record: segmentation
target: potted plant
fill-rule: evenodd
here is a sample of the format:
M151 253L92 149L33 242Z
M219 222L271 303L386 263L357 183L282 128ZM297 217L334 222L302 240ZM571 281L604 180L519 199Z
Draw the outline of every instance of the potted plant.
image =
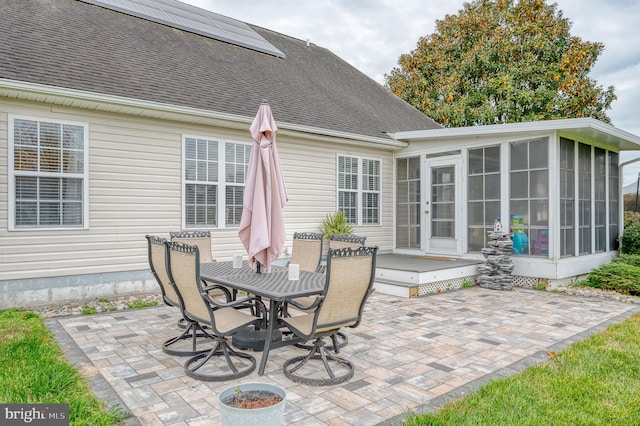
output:
M331 234L341 234L350 235L353 231L353 225L349 223L347 218L342 211L337 211L334 213L328 213L319 228L319 232L323 233L327 240Z
M275 385L265 383L253 382L230 387L221 392L218 397L222 426L238 425L247 426L278 426L282 424L284 413L286 393L284 389Z
M329 245L327 242L332 234L338 234L351 235L353 232L353 225L348 220L342 211L339 210L334 213L328 213L318 229L320 233L324 234L325 241L323 245L323 256L326 256L328 251Z

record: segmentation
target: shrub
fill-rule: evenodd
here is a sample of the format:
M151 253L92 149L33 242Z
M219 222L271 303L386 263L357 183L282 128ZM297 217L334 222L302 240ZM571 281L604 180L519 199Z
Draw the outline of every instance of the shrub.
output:
M640 254L618 254L617 256L613 258L612 262L617 263L617 262L622 263L624 263L640 267Z
M621 262L615 262L603 265L589 273L585 284L591 287L607 290L613 290L623 294L632 295L636 296L640 294L640 267L634 265Z
M635 223L624 229L622 238L621 253L626 254L640 254L640 223Z
M349 223L347 218L341 210L336 212L327 214L320 227L319 226L319 231L324 234L325 238L329 238L331 234L341 234L350 235L353 231L353 225Z
M640 213L633 211L625 211L624 214L624 227L626 228L634 224L636 224L640 223Z

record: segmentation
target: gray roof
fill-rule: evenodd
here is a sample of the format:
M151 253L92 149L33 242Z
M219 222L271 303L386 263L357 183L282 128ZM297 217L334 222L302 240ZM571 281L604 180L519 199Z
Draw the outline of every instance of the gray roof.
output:
M287 58L280 58L75 0L22 0L18 2L0 2L0 78L36 83L157 102L243 116L252 117L263 99L269 100L276 121L368 136L386 138L385 132L409 131L439 128L438 124L326 49L267 29L253 26L256 32L283 52Z

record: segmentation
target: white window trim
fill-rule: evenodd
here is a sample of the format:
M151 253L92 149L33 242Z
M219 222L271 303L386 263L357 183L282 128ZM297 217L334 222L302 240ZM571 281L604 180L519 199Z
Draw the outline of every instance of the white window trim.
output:
M79 122L42 117L8 114L8 151L7 155L8 161L8 231L52 231L82 230L89 229L89 124L85 122ZM84 164L83 173L79 174L62 174L68 176L82 177L83 182L83 193L82 220L83 224L80 226L42 226L28 227L24 226L16 227L15 219L16 209L15 178L17 174L14 169L14 123L16 119L20 119L34 121L78 126L83 128L83 139L84 143L83 152L83 160ZM39 176L44 176L42 172L34 173Z
M382 200L383 174L382 170L383 166L383 162L381 158L358 155L340 154L339 152L336 156L336 209L339 209L339 195L341 191L348 192L356 192L356 223L353 225L360 226L381 226L383 221L383 204ZM358 162L357 185L357 191L348 190L344 190L339 187L339 161L340 157L355 158ZM377 191L364 191L362 182L363 170L363 160L376 161L380 164L380 173L379 177L380 181L380 189ZM379 212L378 223L363 223L363 194L366 193L377 193L379 196Z
M227 186L226 179L226 167L225 144L230 143L244 145L251 145L251 143L243 140L238 140L218 138L210 136L187 134L182 134L181 161L181 223L182 229L191 230L220 229L238 229L239 225L226 225L226 202L225 191ZM214 141L218 143L218 181L215 183L218 187L217 196L218 194L217 217L217 226L188 226L186 222L186 212L185 208L186 198L185 188L186 182L186 169L185 165L186 155L186 139L202 139L210 141ZM234 183L230 186L241 186Z

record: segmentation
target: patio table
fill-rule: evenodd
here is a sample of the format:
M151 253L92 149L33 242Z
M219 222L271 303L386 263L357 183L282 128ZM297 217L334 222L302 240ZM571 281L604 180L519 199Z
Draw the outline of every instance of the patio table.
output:
M213 281L206 278L205 275L216 275L214 276L233 275L253 274L257 273L249 266L248 260L242 260L242 268L233 268L233 261L216 261L209 263L201 263L200 266L201 274L202 278L208 281ZM272 266L272 271L279 271L286 270L286 268L281 266L276 266Z
M289 280L287 268L273 268L272 272L266 273L256 273L249 268L234 269L229 266L214 264L226 262L216 262L214 263L201 265L201 278L206 281L211 281L239 291L243 291L256 296L269 299L270 303L268 318L268 330L259 367L258 374L263 375L270 350L279 347L303 342L303 339L291 338L273 342L272 337L278 326L278 314L280 306L285 302L295 298L321 294L324 288L326 278L324 274L315 272L300 271L299 280Z
M253 274L257 273L250 267L248 260L243 260L241 268L233 268L233 261L216 261L208 263L200 263L200 270L201 278L207 281L215 282L217 284L221 284L215 281L217 280L207 278L207 276L211 276L236 275ZM287 270L285 267L279 266L272 266L272 271ZM232 288L234 292L234 299L238 289Z

